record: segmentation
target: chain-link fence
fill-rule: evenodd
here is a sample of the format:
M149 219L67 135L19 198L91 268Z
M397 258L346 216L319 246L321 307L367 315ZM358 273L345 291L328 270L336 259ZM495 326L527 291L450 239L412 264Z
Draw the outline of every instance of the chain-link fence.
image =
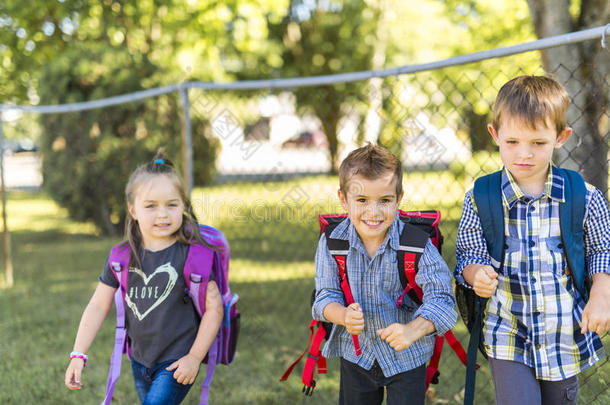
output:
M84 162L80 170L90 170L100 181L89 185L100 187L106 167L102 163L103 151L119 139L130 140L122 146L126 162L141 157L136 164L145 161L144 145L149 141L153 120L158 132L175 135L169 151L180 157L179 131L193 135L183 137L195 169L192 201L199 220L222 229L231 245L231 273L233 289L240 294L243 319L239 354L233 369L239 384L270 387L242 403L294 403L299 385L298 380L280 385L276 379L306 345L310 315L309 298L314 282L313 258L318 237L317 214L340 211L336 193L339 179L330 173L349 151L369 140L384 144L401 157L404 167L404 199L400 208L407 210L439 209L442 214L441 231L446 235L442 253L450 268L455 266L455 243L463 196L477 177L501 168L501 161L486 128L496 94L503 83L518 74L552 74L569 89L572 102L568 119L576 131L566 153L556 156L555 163L572 167L580 161L597 168L593 177L590 170L584 175L608 196L608 150L610 143L608 52L602 49L590 64L558 63L547 73L537 52L427 70L344 83L332 83L310 87L250 86L251 90L206 89L195 86L169 88L153 97L131 102L128 107L119 106L88 112L73 112L40 120L43 131L60 131L64 119L80 125L77 135L96 141L98 150L68 157ZM465 371L455 355L446 347L440 366L440 384L430 388L428 403L462 403ZM580 377L580 403L610 404L609 366L606 357ZM339 363L329 362L329 377L319 377L315 403L336 403ZM475 403L493 404L493 387L488 366L481 360ZM197 166L206 152L218 146L213 181L202 187L197 171L211 170ZM114 125L116 116L137 110L140 117L128 126ZM50 144L51 149L62 152L72 140L58 132ZM468 336L460 320L454 332L466 347ZM116 221L111 211L115 201L107 206L109 222ZM583 160L580 156L584 147L589 148L590 158ZM188 104L188 120L179 109ZM207 150L197 149L204 138ZM18 128L17 120L4 125ZM192 163L183 163L188 174ZM607 334L603 340L607 349L609 343ZM52 170L53 161L44 162Z

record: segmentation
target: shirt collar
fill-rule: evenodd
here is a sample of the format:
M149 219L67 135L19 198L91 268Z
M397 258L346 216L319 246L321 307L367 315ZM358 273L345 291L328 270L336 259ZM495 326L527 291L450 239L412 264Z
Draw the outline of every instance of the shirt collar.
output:
M564 180L551 161L549 171L546 179L541 197L547 197L558 202L564 202ZM503 196L507 204L508 209L511 209L517 201L522 200L525 196L508 170L504 167L502 171L502 178L501 185Z
M347 240L349 243L350 247L354 247L366 253L366 251L358 234L349 217L337 225L335 229L331 232L330 237L334 239ZM394 220L389 228L385 238L381 246L386 246L389 240L390 247L395 250L399 250L400 232L402 228L398 211L396 211Z

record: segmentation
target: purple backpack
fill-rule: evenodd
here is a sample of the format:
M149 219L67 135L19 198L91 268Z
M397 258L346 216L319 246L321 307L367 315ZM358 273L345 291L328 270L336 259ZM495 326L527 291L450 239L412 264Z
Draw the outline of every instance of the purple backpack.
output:
M229 258L229 245L223 234L215 228L205 225L200 225L200 232L204 241L215 249L210 249L200 244L192 244L189 249L183 272L185 282L197 312L200 316L205 312L206 286L212 271L220 291L224 309L224 316L220 329L203 362L207 364L206 376L202 384L200 404L207 404L211 380L217 364L230 364L234 359L237 341L239 324L239 314L236 307L238 295L231 293L228 282ZM131 346L125 327L125 295L127 290L128 268L130 256L129 243L123 242L112 248L109 258L110 267L120 286L114 295L117 312L117 325L114 350L112 354L105 398L102 404L106 405L110 404L115 385L120 375L122 354L126 352L131 359Z

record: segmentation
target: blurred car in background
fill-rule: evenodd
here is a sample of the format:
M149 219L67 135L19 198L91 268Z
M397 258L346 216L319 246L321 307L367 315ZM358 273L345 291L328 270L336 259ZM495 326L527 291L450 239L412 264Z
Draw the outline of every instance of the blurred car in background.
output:
M313 148L328 147L328 141L326 135L321 131L303 131L294 137L283 142L282 144L282 148Z
M3 139L3 148L6 152L8 154L20 153L25 152L38 152L38 147L34 141L30 139L24 138L22 139Z

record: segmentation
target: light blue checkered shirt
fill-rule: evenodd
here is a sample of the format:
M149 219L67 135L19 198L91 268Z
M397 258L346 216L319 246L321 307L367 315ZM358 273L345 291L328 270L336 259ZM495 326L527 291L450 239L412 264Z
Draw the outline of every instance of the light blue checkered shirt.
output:
M347 274L354 300L362 306L365 324L364 331L358 336L362 352L361 356L356 356L351 336L343 326L334 325L330 336L321 353L327 357L341 357L368 370L376 359L386 377L413 369L425 363L432 356L435 334L424 336L405 350L397 351L392 348L376 334L376 330L386 327L393 323L406 324L420 315L434 324L438 334L444 334L456 324L455 300L452 288L450 270L432 243L428 241L420 260L416 281L423 290L423 304L419 307L406 295L399 310L396 305L403 291L399 278L396 252L399 247L399 235L405 225L396 216L384 241L371 261L350 219L346 219L335 228L330 236L335 239L348 240L350 247L347 257ZM336 262L327 248L326 236L321 235L316 254L316 274L315 281L317 294L312 310L313 319L326 321L322 312L329 303L336 302L345 305Z
M535 199L525 195L505 168L502 174L502 187L505 229L505 255L503 267L498 277L498 288L488 301L484 330L484 335L487 354L493 358L518 362L534 368L536 377L541 380L559 381L573 376L594 364L604 353L600 337L595 333L580 334L582 315L585 303L566 271L567 266L560 233L559 203L564 201L564 179L551 167L542 194ZM589 275L601 272L610 273L610 217L607 203L600 191L586 183L586 205L584 223L585 260ZM466 193L456 244L457 265L454 274L458 283L466 284L461 273L465 266L471 264L491 264L484 239L472 192Z

